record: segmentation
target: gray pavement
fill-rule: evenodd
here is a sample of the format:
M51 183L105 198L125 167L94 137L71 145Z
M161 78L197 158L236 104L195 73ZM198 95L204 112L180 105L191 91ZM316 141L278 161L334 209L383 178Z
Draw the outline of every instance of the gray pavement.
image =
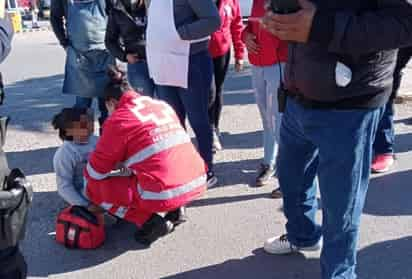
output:
M189 208L190 221L180 227L172 234L157 242L149 249L144 249L133 241L133 226L125 224L107 227L107 240L103 247L94 251L81 251L67 250L54 242L54 221L57 213L65 205L56 193L55 178L52 168L52 156L60 143L56 134L50 127L51 116L63 107L71 105L74 99L61 95L64 54L49 31L16 35L12 56L0 67L7 84L7 102L1 109L1 115L7 114L12 117L6 148L11 166L23 168L35 186L34 204L31 210L27 236L22 246L29 266L29 278L46 278L153 279L157 278L172 279L188 278L203 279L221 278L294 279L319 279L319 253L278 257L265 254L262 249L263 240L273 235L282 233L285 220L281 212L282 204L280 200L270 200L269 193L278 183L259 189L249 188L256 174L255 170L262 155L261 140L261 126L251 86L249 69L240 74L231 73L226 84L222 131L225 150L216 156L216 170L220 180L219 187L213 189ZM396 146L398 158L395 171L384 175L373 176L363 219L359 251L359 279L412 279L412 184L412 126L408 126L407 119L412 116L412 104L399 104L396 126L398 136Z

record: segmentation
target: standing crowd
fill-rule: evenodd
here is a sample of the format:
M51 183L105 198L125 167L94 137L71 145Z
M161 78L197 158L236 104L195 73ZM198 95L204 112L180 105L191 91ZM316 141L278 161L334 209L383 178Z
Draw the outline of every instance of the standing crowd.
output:
M288 254L292 252L321 250L322 279L355 279L356 255L361 214L364 206L371 171L386 172L394 162L393 101L399 89L403 69L412 55L412 4L406 0L345 0L313 1L299 0L300 10L290 14L279 14L269 10L266 0L254 0L251 16L244 27L238 0L51 0L51 21L54 33L67 53L63 93L76 96L74 107L65 109L52 120L63 142L54 159L58 190L61 196L70 204L82 206L97 214L105 212L137 225L135 240L146 245L173 231L174 227L186 221L184 206L218 183L213 164L213 155L223 148L220 138L220 125L223 103L223 85L234 49L235 71L243 71L246 49L252 68L253 85L262 122L264 154L254 186L259 187L267 184L273 176L277 176L280 187L272 192L273 197L283 197L287 233L265 240L264 250L272 254ZM98 100L100 137L93 137L93 113L89 110L94 99ZM317 188L320 192L322 203L322 226L315 222ZM197 149L191 142L187 132L186 118L197 139ZM127 74L115 66L117 60L127 63Z

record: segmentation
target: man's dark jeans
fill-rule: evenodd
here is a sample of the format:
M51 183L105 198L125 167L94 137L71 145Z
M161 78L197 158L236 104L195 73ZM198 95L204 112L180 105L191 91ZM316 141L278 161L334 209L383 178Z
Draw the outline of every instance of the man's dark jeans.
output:
M288 98L286 110L282 119L278 163L278 178L284 198L284 212L287 219L286 227L289 241L300 248L315 245L323 235L324 244L321 257L322 279L355 279L356 253L361 215L369 182L370 170L372 158L372 146L377 128L383 109L357 110L321 110L305 108L296 102L292 98ZM316 174L318 179L322 203L323 222L321 227L315 222L315 214L318 210L316 197L317 185Z

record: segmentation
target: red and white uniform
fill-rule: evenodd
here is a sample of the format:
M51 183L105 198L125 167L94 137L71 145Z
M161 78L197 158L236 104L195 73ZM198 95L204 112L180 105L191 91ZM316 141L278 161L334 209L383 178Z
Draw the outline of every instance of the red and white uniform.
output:
M206 165L191 142L190 138L181 125L179 120L172 108L165 103L130 91L125 93L120 100L117 109L105 122L102 135L97 144L96 150L90 155L89 162L85 170L85 176L87 185L85 193L92 202L104 208L114 214L129 221L142 225L153 213L170 211L185 205L200 196L206 189L207 182ZM129 177L109 177L110 172L115 169L120 162L136 174Z

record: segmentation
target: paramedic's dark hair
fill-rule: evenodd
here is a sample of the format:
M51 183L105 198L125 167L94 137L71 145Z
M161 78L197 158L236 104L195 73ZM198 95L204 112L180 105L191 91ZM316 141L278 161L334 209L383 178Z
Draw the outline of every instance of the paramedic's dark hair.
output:
M104 97L105 101L109 101L110 99L114 99L119 100L125 92L133 90L131 86L129 84L127 80L126 73L120 69L116 66L110 66L107 73L110 79L109 83L106 87L104 93Z
M90 109L86 108L64 108L61 112L57 114L53 117L52 124L55 130L59 130L59 138L62 140L73 141L73 137L71 136L67 136L66 133L66 129L71 128L71 123L76 121L80 121L81 116L84 115L88 115L92 121L93 119L93 115Z

